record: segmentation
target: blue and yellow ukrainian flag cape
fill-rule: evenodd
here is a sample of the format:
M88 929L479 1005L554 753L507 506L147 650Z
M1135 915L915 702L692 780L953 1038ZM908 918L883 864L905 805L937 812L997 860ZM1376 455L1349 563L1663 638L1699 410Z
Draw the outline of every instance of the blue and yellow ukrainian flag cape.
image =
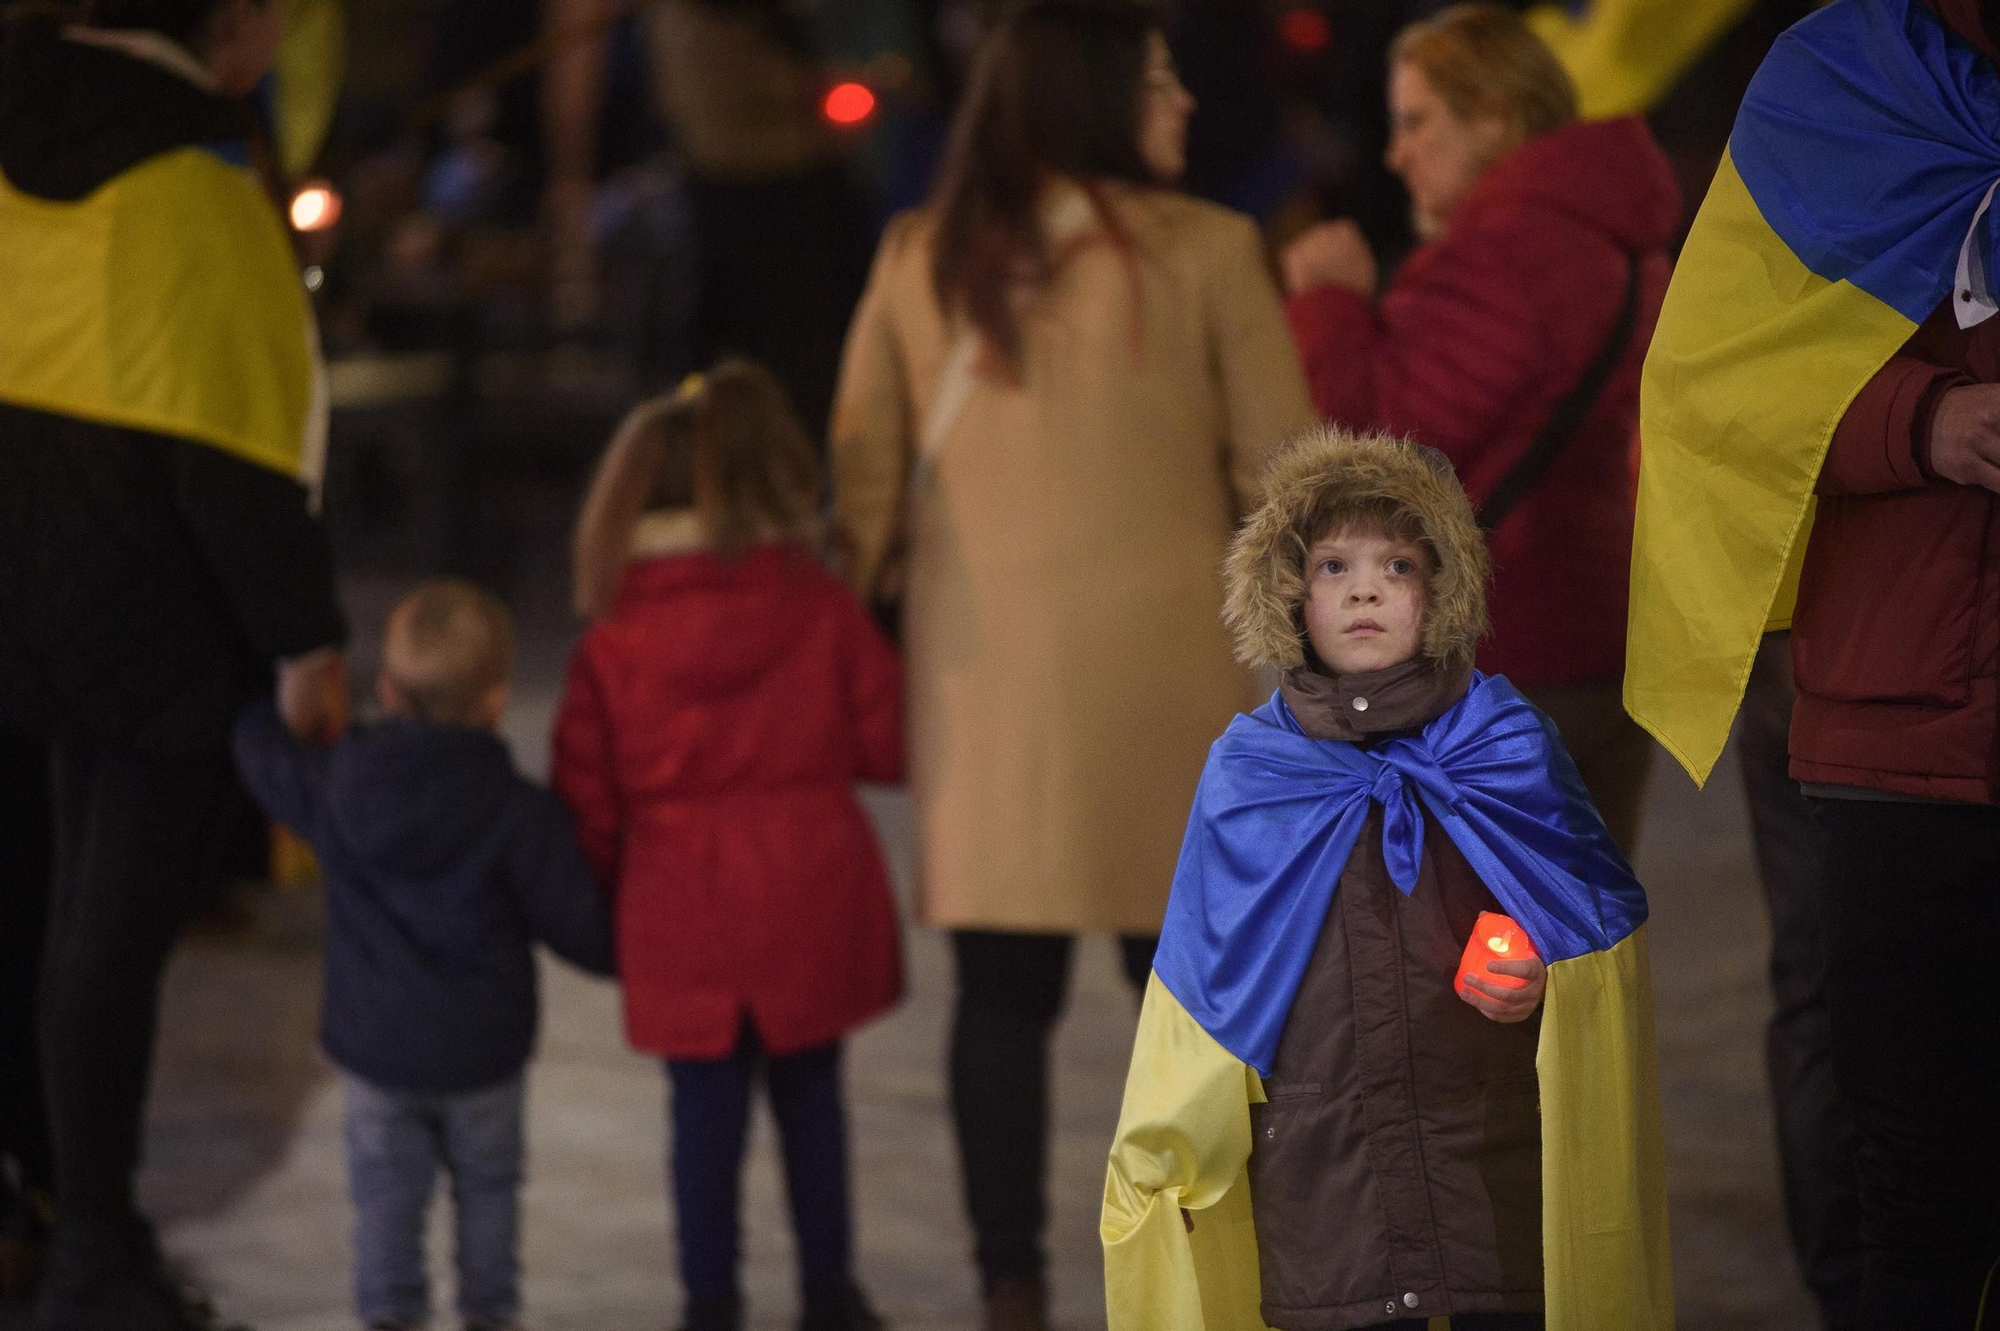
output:
M1537 1061L1541 1086L1545 1287L1550 1331L1666 1331L1674 1324L1643 892L1597 815L1551 724L1503 678L1476 675L1467 696L1416 734L1364 749L1305 735L1280 697L1234 722L1212 748L1200 783L1141 1017L1100 1217L1111 1331L1262 1331L1257 1245L1249 1192L1250 1118L1343 871L1374 803L1384 806L1384 850L1392 879L1407 893L1415 885L1429 812L1550 964Z
M0 401L91 421L190 439L290 476L312 481L324 433L325 398L310 307L283 223L251 172L208 146L187 146L158 154L106 182L80 201L52 201L25 194L0 175Z
M1698 781L1706 780L1727 738L1762 632L1788 626L1813 514L1813 493L1833 431L1857 393L1952 291L1963 251L1982 293L1991 270L1995 215L1981 210L2000 172L2000 75L1917 0L1836 0L1779 39L1747 92L1723 160L1677 266L1645 366L1641 402L1642 464L1632 572L1625 703Z

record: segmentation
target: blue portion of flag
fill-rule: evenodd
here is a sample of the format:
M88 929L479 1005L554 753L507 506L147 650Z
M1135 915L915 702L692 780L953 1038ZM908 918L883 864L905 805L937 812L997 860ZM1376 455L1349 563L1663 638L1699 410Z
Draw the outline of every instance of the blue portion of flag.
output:
M1176 874L1154 971L1196 1022L1231 1053L1266 1076L1337 886L1374 804L1383 806L1383 850L1392 881L1407 894L1416 884L1429 813L1550 964L1614 946L1646 920L1644 892L1603 825L1551 723L1502 678L1476 675L1466 697L1416 733L1363 747L1308 736L1278 694L1254 713L1237 717L1209 753Z
M1959 251L1984 196L2000 176L2000 77L1989 60L1956 36L1919 0L1837 0L1784 33L1759 69L1741 105L1730 142L1731 159L1766 223L1811 272L1830 281L1846 280L1919 324L1945 299L1955 279ZM1988 213L1985 247L1989 254L2000 216Z

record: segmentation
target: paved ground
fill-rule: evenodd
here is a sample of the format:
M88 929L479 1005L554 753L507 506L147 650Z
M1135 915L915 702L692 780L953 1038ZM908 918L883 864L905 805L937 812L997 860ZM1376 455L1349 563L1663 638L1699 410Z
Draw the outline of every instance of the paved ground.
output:
M332 1331L346 1326L348 1267L336 1082L314 1047L319 921L314 893L268 898L259 927L242 937L189 944L170 973L143 1195L164 1224L166 1243L212 1286L226 1310L266 1331ZM1651 888L1681 1322L1690 1331L1789 1331L1814 1326L1784 1244L1760 1062L1764 933L1738 792L1728 763L1702 795L1662 762L1639 868ZM677 1305L663 1187L663 1085L659 1068L624 1048L612 989L551 964L542 1054L534 1068L525 1255L532 1325L554 1331L650 1331L669 1326ZM939 938L909 932L910 998L899 1012L854 1040L849 1077L858 1168L862 1269L878 1303L904 1331L953 1331L973 1325L974 1299L940 1077L949 970ZM1058 1320L1072 1331L1102 1325L1095 1207L1135 1012L1105 941L1084 949L1059 1047L1052 1248ZM543 571L515 593L527 647L522 692L508 726L524 768L544 764L547 715L567 640L558 579ZM784 1209L765 1120L748 1178L747 1280L759 1329L788 1326L794 1307ZM358 625L374 622L398 583L359 577L348 588ZM895 858L906 855L906 808L897 795L871 799ZM441 1223L433 1237L442 1279L447 1244ZM555 561L513 551L527 568L551 569ZM552 528L531 542L544 552L558 548Z

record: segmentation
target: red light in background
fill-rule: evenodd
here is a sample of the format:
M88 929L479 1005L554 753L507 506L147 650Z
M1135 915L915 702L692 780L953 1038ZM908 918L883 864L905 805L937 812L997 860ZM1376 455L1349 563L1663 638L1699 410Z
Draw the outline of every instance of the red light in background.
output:
M1331 46L1333 35L1331 25L1325 15L1315 8L1302 5L1287 10L1278 20L1278 32L1283 43L1295 52L1314 56Z
M828 120L837 125L848 126L858 125L872 115L876 107L876 98L870 89L862 83L849 81L837 84L826 93L822 106L823 113Z

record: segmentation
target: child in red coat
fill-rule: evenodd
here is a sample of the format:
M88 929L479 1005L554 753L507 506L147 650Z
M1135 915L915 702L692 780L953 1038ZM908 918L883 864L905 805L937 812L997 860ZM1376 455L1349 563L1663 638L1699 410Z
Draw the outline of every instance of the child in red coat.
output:
M760 367L733 361L632 413L602 458L579 520L575 551L577 607L592 623L575 654L555 728L553 785L570 805L586 855L615 890L618 959L630 1043L665 1060L672 1091L672 1177L689 1331L734 1331L745 1323L737 1277L739 1184L753 1085L761 1075L779 1127L801 1268L804 1331L879 1328L853 1280L846 1134L839 1073L842 1036L895 1005L901 990L898 923L882 858L853 785L902 779L901 682L897 657L860 605L814 558L819 482L817 457L773 375Z

